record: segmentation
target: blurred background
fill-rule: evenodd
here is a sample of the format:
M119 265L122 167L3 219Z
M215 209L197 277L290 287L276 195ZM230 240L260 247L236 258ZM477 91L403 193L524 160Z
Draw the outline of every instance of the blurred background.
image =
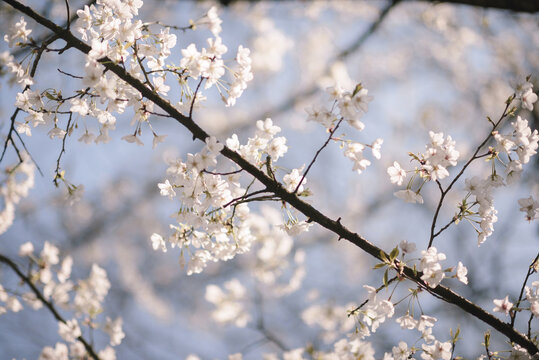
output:
M348 126L338 131L348 138L369 144L377 138L383 138L382 157L359 176L336 142L328 145L308 175L309 202L331 218L341 217L343 224L388 252L402 240L416 243L419 251L427 247L431 221L440 196L434 183L423 188L424 205L408 204L392 196L399 188L390 183L386 170L395 160L409 170L408 152L423 152L430 130L453 136L461 155L459 166L469 157L491 128L485 117L499 118L514 84L529 74L536 90L539 86L539 16L530 13L452 4L408 1L393 3L381 1L247 2L220 3L166 0L145 2L138 17L144 22L159 21L167 25L187 26L217 4L223 23L221 36L231 58L240 43L251 49L254 79L234 107L226 108L214 88L203 93L209 98L194 113L195 122L222 141L236 133L243 144L254 134L256 120L270 117L282 130L290 150L280 162L280 178L290 170L308 164L328 135L319 124L307 121L306 108L315 105L331 106L324 89L337 83L350 90L360 81L374 99L362 120L366 126L362 133ZM74 257L73 279L86 278L93 262L106 269L112 286L104 304L104 316L122 316L126 337L117 350L118 359L182 359L193 353L204 359L224 358L240 351L247 360L312 344L313 349L331 351L334 342L353 330L345 312L367 299L363 285L381 286L383 271L371 270L376 262L353 245L316 226L293 240L275 226L283 222L279 204L261 204L251 207L258 217L259 239L252 251L227 262L211 263L202 274L187 276L178 261L179 251L154 252L149 238L154 231L165 235L178 204L160 196L157 184L166 178L167 159L201 150L201 143L193 141L187 131L169 118L150 118L156 133L168 135L165 142L152 150L152 132L144 128L141 138L145 145L128 144L120 138L133 132L130 112L119 116L109 144L86 144L76 141L83 131L68 138L62 165L70 182L86 187L82 200L69 206L64 189L53 186L54 171L62 145L59 139L50 140L45 129L36 128L26 144L42 171L28 197L19 204L14 225L0 237L0 252L24 264L17 254L20 244L31 240L38 251L47 240ZM494 203L499 215L493 235L478 248L476 231L466 221L452 227L436 240L435 246L447 256L447 268L462 261L468 268L469 286L449 279L443 283L491 312L493 298L517 298L529 265L539 249L538 224L526 222L516 200L530 196L539 197L537 155L526 167L520 182L496 190ZM59 340L56 322L47 311L26 309L22 312L0 315L0 359L35 359L44 346L52 346ZM481 342L488 327L454 307L423 293L420 297L421 310L439 319L433 331L439 340L449 340L449 329L462 328L455 355L471 358L484 352ZM230 324L217 326L211 315L215 307L204 299L207 284L222 285L235 277L246 287L245 308L251 320L242 329ZM85 58L72 49L61 55L45 53L37 73L35 89L57 88L67 95L80 87L80 83L56 70L81 75ZM402 339L413 345L419 333L401 329L393 320L405 313L406 301L397 306L395 318L383 324L370 339L380 358ZM281 245L282 268L272 284L262 281L260 273L265 271L256 253L272 240ZM19 87L11 85L7 75L1 77L0 131L5 137ZM212 33L203 27L194 31L171 30L179 39L169 60L179 64L182 49L193 43L203 47ZM61 25L65 20L64 0L28 1L36 10ZM457 211L456 205L465 194L463 182L459 182L447 199L437 223L443 226ZM4 34L21 16L2 2L0 28ZM6 288L17 289L17 280L9 268L0 265L0 281ZM466 177L488 175L488 165L478 160L468 171ZM533 112L519 110L535 129L538 115L537 103ZM27 19L35 40L46 34L42 27ZM507 349L506 339L493 333L493 349ZM392 299L405 296L412 283L401 283ZM109 340L96 331L94 340L98 350ZM10 150L2 165L17 161ZM179 95L173 86L168 96L177 103ZM527 319L521 318L516 327L525 332ZM300 288L290 287L290 281L302 277ZM81 8L85 2L71 1L71 9ZM15 57L20 61L29 54L19 50ZM298 260L302 251L306 253L304 263ZM508 121L500 132L508 132Z

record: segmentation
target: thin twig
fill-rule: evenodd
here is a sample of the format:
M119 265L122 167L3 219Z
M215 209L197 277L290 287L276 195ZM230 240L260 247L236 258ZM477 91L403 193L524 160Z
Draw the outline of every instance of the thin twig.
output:
M489 360L492 360L492 356L488 346L489 345L488 342L490 338L490 333L486 333L485 336L485 344L484 342L486 354Z
M350 314L349 316L360 310L360 309L368 303L369 299L367 299L361 304L357 307L348 313ZM396 276L388 280L387 285L388 285L395 281L395 280L399 279L399 276ZM385 283L375 290L376 294L377 293L386 287Z
M271 342L277 346L281 351L287 351L290 349L286 345L273 334L265 325L263 314L263 300L261 294L257 291L256 293L255 304L259 311L258 310L259 315L254 329L260 332L264 336L267 341Z
M203 170L203 172L208 174L215 175L219 175L224 176L231 175L239 173L243 171L243 169L241 169L237 170L228 172L218 173L220 172L212 172L207 170Z
M250 198L251 196L263 193L267 193L269 191L266 189L261 189L263 190L258 190L253 192L249 194L245 194L239 197L237 197L229 201L229 202L222 206L222 208L225 208L236 202L236 201L243 200Z
M142 60L138 55L137 48L137 44L135 39L135 42L133 46L132 46L134 54L133 54L137 61L148 85L152 90L153 91L155 91L155 89L151 81L150 81L147 73L142 62Z
M194 24L188 26L182 27L174 25L168 25L163 23L159 21L152 21L154 22L149 22L143 23L143 27L148 28L148 26L153 25L158 25L167 28L175 29L176 30L180 30L184 32L186 31L194 28Z
M295 189L293 193L297 193L298 190L301 186L304 181L307 174L308 173L315 162L317 158L324 148L328 145L331 140L333 135L336 131L344 119L342 117L337 123L334 128L330 130L330 133L327 139L324 143L318 150L308 166L306 170L303 174L301 179Z
M534 266L539 259L539 253L538 253L528 268L527 274L523 282L520 292L518 300L515 305L515 308L518 308L522 300L527 282L531 274L535 273L535 269ZM516 318L517 312L518 311L514 311L511 315L511 326L514 326Z
M41 176L45 176L44 175L40 167L37 162L34 158L33 156L26 146L26 144L22 139L20 134L16 131L14 132L21 143L24 149L36 167Z
M76 79L83 79L85 78L81 76L77 76L66 72L61 70L62 69L57 68L57 71L63 74Z
M74 114L70 113L64 136L62 140L62 147L59 155L57 161L57 166L56 164L54 183L57 187L58 185L58 179L62 177L59 175L60 169L60 164L62 156L65 152L65 149L66 139L69 134L70 127L73 115Z
M464 172L471 163L478 158L477 155L482 148L486 145L493 135L493 133L502 121L508 114L507 111L512 102L508 101L504 110L498 121L494 123L492 129L482 143L478 146L473 154L453 180L451 182L446 189L442 189L441 185L437 180L441 194L432 222L429 242L427 248L431 248L434 238L441 233L439 231L435 237L435 232L434 234L437 219L445 197L457 180L462 176Z
M192 119L192 114L194 107L194 106L199 89L202 83L205 78L203 77L201 77L199 83L198 83L194 93L193 96L192 103L191 101L189 112L189 119Z
M71 22L70 13L69 0L65 0L66 10L66 30L69 31L70 29Z
M16 108L10 119L11 123L9 131L5 141L1 156L0 157L0 162L3 160L7 147L10 141L16 152L20 162L19 165L23 161L18 149L12 136L14 132L18 138L26 151L35 165L41 175L43 176L41 169L28 150L23 140L20 135L15 129L15 124L16 118L20 110L19 108ZM44 42L38 50L35 58L32 65L29 75L33 78L37 70L38 65L42 55L46 47L51 42ZM26 85L23 91L23 93L30 88L30 85Z
M450 222L449 222L437 232L434 234L433 238L437 237L438 235L444 231L455 222L458 218L458 216L454 216Z

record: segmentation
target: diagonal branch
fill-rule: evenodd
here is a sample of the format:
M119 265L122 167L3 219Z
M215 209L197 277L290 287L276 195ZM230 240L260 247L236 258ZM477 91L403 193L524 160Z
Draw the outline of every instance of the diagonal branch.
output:
M315 222L342 238L346 239L374 257L383 261L382 254L387 258L389 255L366 239L344 227L339 220L332 220L311 205L303 201L295 194L286 191L282 184L267 176L264 172L237 153L225 146L220 153L234 162L263 184L267 189L305 215L311 222ZM527 349L530 354L535 354L539 352L539 348L528 338L516 330L508 323L502 321L475 304L444 286L439 285L435 288L426 288L432 295L457 306L462 310L491 326L514 342ZM167 100L158 95L129 73L121 66L114 63L109 58L104 58L99 61L110 71L114 73L121 79L140 92L142 96L153 102L190 131L195 139L203 141L210 135L190 118L182 114ZM68 43L65 47L73 47L86 54L91 50L89 46L64 29L38 14L28 7L15 0L2 0L54 32ZM402 268L402 275L425 288L425 284L420 278L423 274L403 265L395 259L394 268Z
M515 12L520 12L535 13L539 12L539 2L536 0L469 0L420 0L423 1L433 3L449 3L459 5L459 4L472 6L486 8L490 8L502 10L509 10Z
M29 277L25 275L17 265L11 259L4 255L0 253L0 262L2 262L9 266L17 275L20 279L30 287L32 291L35 295L48 309L52 313L56 320L65 324L66 322L64 318L60 315L52 303L53 302L48 301L41 292L35 285ZM96 353L92 346L81 336L76 339L83 344L89 356L95 360L99 360L99 357Z

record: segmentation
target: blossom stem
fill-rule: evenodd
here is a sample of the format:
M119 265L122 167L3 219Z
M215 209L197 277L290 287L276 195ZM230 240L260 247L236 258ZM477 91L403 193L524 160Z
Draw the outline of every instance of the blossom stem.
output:
M67 137L69 134L69 129L71 125L73 114L74 113L70 112L69 117L64 136L62 140L62 147L59 155L57 159L57 162L55 172L55 177L53 181L56 187L58 187L58 179L63 177L60 174L60 164L62 156L65 152L65 146Z
M357 307L348 313L351 315L358 311L364 306L368 303L369 299L367 299L361 304ZM387 284L389 285L390 284L399 278L399 276L396 276L388 280ZM377 288L375 292L377 293L383 289L386 288L386 285L384 284Z
M192 119L192 114L194 107L194 106L199 89L202 83L205 78L203 77L201 77L199 83L198 83L193 96L193 99L192 99L189 111L189 119Z
M330 130L330 133L327 139L324 143L318 150L308 166L306 170L303 174L301 179L293 192L295 194L301 186L303 183L307 174L308 173L315 162L317 158L324 148L328 145L331 140L333 135L336 131L344 119L342 117L337 123L334 128Z

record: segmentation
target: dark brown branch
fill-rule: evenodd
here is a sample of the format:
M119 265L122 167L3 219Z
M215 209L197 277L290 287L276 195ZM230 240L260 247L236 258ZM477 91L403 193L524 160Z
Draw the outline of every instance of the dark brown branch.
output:
M204 77L201 77L199 83L198 83L194 93L193 98L190 105L189 114L189 119L193 120L192 119L192 115L194 107L198 92L202 83L204 79Z
M539 12L539 1L535 0L420 0L423 1L433 3L450 3L456 5L467 5L476 7L489 8L503 10L507 10L515 12L521 12L534 13Z
M66 7L66 30L70 30L71 23L70 10L69 4L69 0L64 0Z
M17 275L20 279L30 287L32 291L35 295L53 315L57 321L67 324L65 320L58 312L53 304L45 298L39 289L35 285L28 276L25 275L20 269L11 259L4 255L0 253L0 262L4 263L10 267ZM89 356L95 360L99 360L99 357L91 345L81 336L76 339L83 344Z
M535 0L405 0L408 2L413 2L418 1L429 2L434 4L441 3L448 3L456 5L466 5L483 8L488 8L518 12L523 12L534 13L539 11L539 3ZM257 3L263 0L218 0L224 6L228 6L235 3L246 2ZM293 2L293 0L272 0L275 2ZM207 0L198 0L196 1L203 2Z
M267 190L292 206L302 213L308 218L342 238L346 239L374 257L382 261L381 252L389 258L389 255L366 239L344 227L340 222L331 219L309 204L300 199L297 195L286 191L282 185L271 178L236 152L224 147L221 154L228 158L244 169L265 186ZM539 349L533 342L524 335L517 331L508 323L502 321L475 304L444 286L440 285L428 291L432 294L457 307L484 322L506 336L512 341L527 349L530 354L536 354ZM104 58L99 61L110 71L139 91L142 95L153 102L190 131L195 139L203 141L209 136L203 129L190 118L182 114L167 100L159 96L119 65L115 64L108 58ZM88 45L47 19L36 13L30 8L14 0L2 0L56 33L71 46L87 54L92 49ZM408 267L403 267L402 274L407 278L425 288L424 282L419 278L423 275ZM399 268L400 264L396 259L395 267Z
M343 120L343 118L341 118L337 123L334 128L330 130L330 133L327 139L324 143L318 150L312 160L309 164L306 170L302 176L301 179L296 187L294 191L294 193L296 193L303 183L307 174L308 173L315 162L317 158L324 148L328 145L331 140L333 135L337 130Z

